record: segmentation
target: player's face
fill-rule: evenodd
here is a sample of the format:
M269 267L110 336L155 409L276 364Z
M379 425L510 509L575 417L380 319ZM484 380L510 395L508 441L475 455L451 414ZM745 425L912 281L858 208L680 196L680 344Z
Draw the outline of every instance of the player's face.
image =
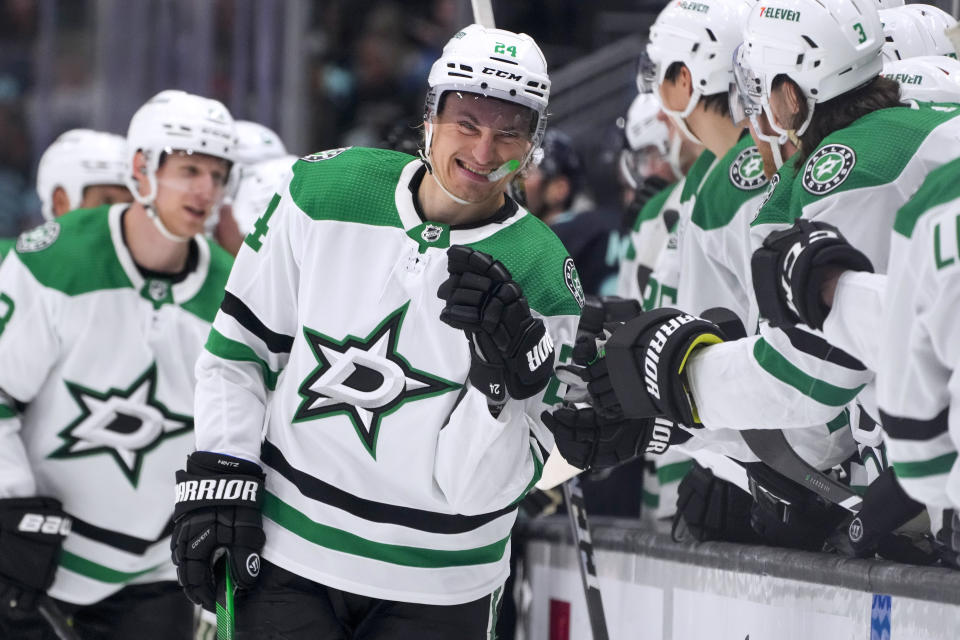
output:
M88 185L83 191L83 197L78 208L91 208L119 203L127 203L132 202L133 198L126 186L110 184Z
M165 226L174 234L187 237L203 232L205 219L210 215L215 205L222 199L229 171L229 164L224 160L203 154L178 152L169 153L157 173L157 193L154 205Z
M532 111L522 106L473 94L450 92L434 124L431 157L434 170L445 187L458 197L475 204L492 200L499 201L515 171L510 172L492 183L487 176L510 160L521 162L531 146L530 132L533 115Z

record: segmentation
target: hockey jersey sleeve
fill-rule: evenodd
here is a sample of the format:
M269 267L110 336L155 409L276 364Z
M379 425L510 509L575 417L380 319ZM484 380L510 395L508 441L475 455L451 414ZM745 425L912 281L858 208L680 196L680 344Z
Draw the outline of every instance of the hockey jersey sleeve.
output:
M960 405L960 377L955 369L960 359L960 328L955 313L960 306L960 190L955 183L960 162L954 161L931 174L915 197L899 211L892 236L890 268L888 273L878 379L878 394L889 459L904 490L912 497L934 507L947 508L960 505L960 469L956 464L960 427L957 412L950 409Z
M886 275L863 272L846 272L840 276L836 288L832 307L824 323L823 333L826 340L856 358L872 371L878 371L886 279Z
M48 377L59 356L59 342L50 319L58 312L56 297L49 296L16 253L10 253L0 268L0 498L34 495L36 489L35 482L21 437L21 419L18 406L32 401Z
M269 394L276 388L278 379L288 360L297 329L299 268L297 257L303 235L298 227L301 217L291 198L277 194L244 242L230 275L221 307L216 316L204 350L196 364L195 428L197 449L219 452L258 462Z

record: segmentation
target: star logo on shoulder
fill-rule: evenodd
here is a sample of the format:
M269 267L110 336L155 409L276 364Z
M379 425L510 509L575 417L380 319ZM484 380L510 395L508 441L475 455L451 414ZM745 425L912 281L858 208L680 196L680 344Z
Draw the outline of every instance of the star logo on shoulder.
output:
M173 413L156 398L157 374L155 363L146 372L125 389L112 388L105 392L100 392L69 381L64 382L81 411L80 415L58 434L65 442L48 457L54 459L65 459L104 454L111 455L133 487L137 486L144 457L165 440L192 431L193 417Z
M375 460L377 439L382 420L407 402L421 400L459 389L461 385L413 368L405 357L397 351L398 338L409 302L392 313L363 339L350 335L339 341L304 326L303 333L318 363L299 388L301 402L293 418L294 423L324 418L334 415L347 415L366 449Z

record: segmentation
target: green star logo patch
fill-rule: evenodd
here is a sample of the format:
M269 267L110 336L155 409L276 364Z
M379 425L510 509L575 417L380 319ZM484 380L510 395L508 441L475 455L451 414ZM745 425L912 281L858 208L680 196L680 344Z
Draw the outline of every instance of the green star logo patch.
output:
M767 184L767 179L764 173L764 165L762 157L756 146L750 146L739 153L731 164L729 170L729 176L732 183L739 189L748 191L757 189Z
M459 389L461 385L413 368L405 357L396 350L408 302L388 316L364 338L348 335L340 341L304 326L303 333L317 361L317 365L298 388L301 402L293 418L294 423L325 418L343 414L349 418L368 453L376 460L376 444L383 419L408 402L422 400Z
M820 148L807 162L802 181L804 189L813 195L820 195L830 192L842 184L850 174L856 162L856 155L852 148L838 144L828 144Z
M157 376L156 363L125 389L112 388L105 392L100 392L69 381L64 381L68 390L80 409L81 414L58 434L64 443L47 457L54 459L66 459L104 454L112 457L131 484L137 486L144 456L166 440L193 431L193 417L173 413L156 398Z

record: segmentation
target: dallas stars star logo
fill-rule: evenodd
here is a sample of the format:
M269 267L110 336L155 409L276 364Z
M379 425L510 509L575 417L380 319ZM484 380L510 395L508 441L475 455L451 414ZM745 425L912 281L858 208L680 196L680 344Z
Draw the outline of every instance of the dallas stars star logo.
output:
M193 418L174 413L156 399L157 370L154 364L125 390L112 388L104 394L69 381L64 381L71 395L81 410L81 415L58 434L65 442L48 457L55 459L64 459L102 454L111 455L132 485L137 486L144 456L165 440L192 431Z
M460 388L458 384L413 368L397 350L397 344L408 302L392 313L364 339L348 335L342 340L336 340L304 326L303 332L318 364L299 387L302 400L293 418L294 423L340 415L348 416L368 452L375 460L377 439L382 420L405 403L433 397Z

